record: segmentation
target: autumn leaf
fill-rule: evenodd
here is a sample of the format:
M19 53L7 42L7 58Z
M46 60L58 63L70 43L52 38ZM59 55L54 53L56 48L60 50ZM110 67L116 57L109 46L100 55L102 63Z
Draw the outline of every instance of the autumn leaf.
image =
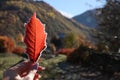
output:
M45 51L46 45L46 41L47 33L45 31L45 27L44 26L38 18L36 18L36 13L34 13L34 15L30 18L29 22L25 25L26 30L25 33L26 34L24 40L24 41L26 45L26 52L29 56L30 60L36 62L43 51L44 49Z

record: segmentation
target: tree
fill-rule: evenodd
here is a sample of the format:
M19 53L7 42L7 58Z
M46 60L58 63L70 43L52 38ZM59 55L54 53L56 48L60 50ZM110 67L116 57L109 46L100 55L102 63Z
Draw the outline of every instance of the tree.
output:
M120 46L120 1L118 0L106 0L106 5L102 8L100 9L101 13L98 15L97 16L99 23L99 27L100 25L99 30L103 33L102 36L104 36L104 40L107 44L108 42L109 48L110 46L111 51L113 51L117 52Z
M1 53L6 52L12 52L14 50L15 46L15 45L14 41L10 38L6 36L0 36L0 51Z
M64 41L64 47L67 48L75 48L79 47L80 44L79 39L79 38L76 34L72 33L69 33L65 36Z

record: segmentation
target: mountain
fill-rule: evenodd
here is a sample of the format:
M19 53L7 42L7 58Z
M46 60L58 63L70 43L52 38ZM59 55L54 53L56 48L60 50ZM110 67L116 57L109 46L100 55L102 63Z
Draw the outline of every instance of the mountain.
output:
M97 27L98 23L97 24L97 20L95 16L96 14L96 10L89 10L87 11L82 14L78 15L72 18L75 20L80 23L82 23L82 24L87 26L90 27L94 28Z
M37 16L41 21L43 23L47 26L44 27L46 27L46 31L48 34L48 39L49 39L54 35L57 33L62 33L66 34L71 32L77 34L82 35L80 36L84 36L84 37L89 35L89 32L87 31L90 31L89 28L88 28L72 19L70 19L62 15L61 14L61 13L56 10L48 4L46 2L40 1L24 0L14 1L16 0L4 0L0 1L0 6L1 4L0 11L0 35L6 35L10 37L14 38L18 37L18 34L22 33L24 36L24 23L26 23L33 14L35 11L37 15Z

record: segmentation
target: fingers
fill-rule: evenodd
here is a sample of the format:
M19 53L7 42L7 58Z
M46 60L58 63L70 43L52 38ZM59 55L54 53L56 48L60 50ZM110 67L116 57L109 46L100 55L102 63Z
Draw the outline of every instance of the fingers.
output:
M34 70L30 70L28 74L26 76L22 77L19 76L21 75L17 75L15 78L15 80L39 80L40 77L42 77L37 74L37 69L32 69Z
M46 70L45 69L45 67L39 66L38 67L38 71Z
M45 69L45 67L39 66L38 67L38 63L34 63L31 69L27 75L27 76L24 77L25 80L39 80L40 77L41 79L41 75L38 74L37 71L41 71Z
M39 80L42 76L37 73L36 72L34 79L35 80ZM45 67L39 66L38 65L37 70L40 71L45 70Z
M29 68L29 70L27 72L24 76L22 76L22 78L21 79L20 78L18 80L33 80L35 75L37 73L38 65L37 63L33 63L31 62L31 65L30 66L25 66ZM23 75L23 74L22 74ZM17 78L18 78L18 77Z
M35 69L32 70L31 69L27 76L24 77L24 80L33 80L36 74L37 70Z
M36 72L34 79L35 80L39 80L41 77L41 75L40 75L37 73Z

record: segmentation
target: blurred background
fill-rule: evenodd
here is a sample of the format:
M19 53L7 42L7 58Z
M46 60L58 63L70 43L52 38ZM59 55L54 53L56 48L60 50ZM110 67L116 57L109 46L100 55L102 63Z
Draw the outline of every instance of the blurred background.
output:
M42 80L119 80L120 78L120 22L119 24L120 18L120 1L118 0L81 0L77 1L63 0L0 0L0 79L2 79L2 75L5 69L9 68L12 65L16 63L24 57L23 54L25 53L25 49L26 47L23 40L24 40L25 30L24 23L27 23L35 11L37 15L37 16L45 26L45 30L48 34L47 39L47 48L43 53L40 60L39 61L40 65L46 67L46 70L39 72L42 76Z

